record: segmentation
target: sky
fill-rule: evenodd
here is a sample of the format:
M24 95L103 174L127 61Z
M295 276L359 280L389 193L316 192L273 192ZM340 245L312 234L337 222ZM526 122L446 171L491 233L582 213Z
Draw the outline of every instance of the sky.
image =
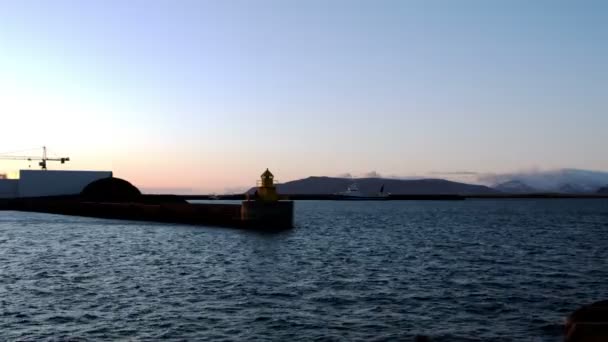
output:
M252 185L268 166L278 180L287 181L314 175L366 174L372 171L396 177L512 172L519 170L569 168L608 171L608 1L469 1L296 0L286 1L136 0L70 1L0 1L0 153L48 146L55 156L69 156L72 160L65 165L49 164L54 169L110 170L141 188L159 192L232 192ZM28 162L0 161L0 169L10 174L28 166Z

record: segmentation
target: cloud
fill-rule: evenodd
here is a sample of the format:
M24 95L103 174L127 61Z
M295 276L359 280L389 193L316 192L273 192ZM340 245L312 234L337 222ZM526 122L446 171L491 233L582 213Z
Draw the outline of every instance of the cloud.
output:
M336 177L341 178L353 178L352 174L347 172L345 173L340 174Z
M375 171L371 171L366 173L362 176L369 178L382 178L382 175L379 173Z
M463 170L459 171L432 171L425 174L426 178L438 178L453 181L465 183L474 184L479 183L478 179L479 173L474 171Z

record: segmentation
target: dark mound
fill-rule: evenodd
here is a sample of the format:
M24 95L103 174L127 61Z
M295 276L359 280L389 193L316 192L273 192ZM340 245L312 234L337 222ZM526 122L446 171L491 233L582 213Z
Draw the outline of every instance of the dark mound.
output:
M607 185L603 187L598 190L597 193L602 194L608 194L608 185Z
M121 202L138 201L141 199L142 195L138 188L134 186L129 182L119 178L110 177L97 180L87 185L80 194L84 199L92 201L102 201Z
M582 307L573 312L568 318L565 326L566 336L565 341L569 342L582 341L608 341L608 300L604 300L588 305Z

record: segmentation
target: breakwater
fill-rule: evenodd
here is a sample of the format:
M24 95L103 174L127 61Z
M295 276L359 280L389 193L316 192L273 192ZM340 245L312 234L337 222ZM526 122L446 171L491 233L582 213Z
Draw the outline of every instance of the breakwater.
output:
M293 227L293 202L287 201L280 201L273 203L264 203L253 201L245 201L241 204L191 204L175 196L142 196L138 202L115 202L89 201L79 196L61 196L59 197L35 198L23 198L4 200L0 202L0 210L9 210L48 213L66 215L129 220L221 226L267 230L288 229Z

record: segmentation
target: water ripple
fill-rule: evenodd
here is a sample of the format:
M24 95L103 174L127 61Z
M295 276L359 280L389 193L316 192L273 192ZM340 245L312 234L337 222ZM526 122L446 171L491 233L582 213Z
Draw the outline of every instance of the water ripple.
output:
M608 275L608 202L600 200L533 200L489 201L385 203L297 202L297 229L279 234L256 233L241 230L104 220L30 213L0 212L0 337L4 340L205 340L232 341L236 340L375 341L412 340L416 334L430 335L434 341L560 341L564 316L582 304L605 298Z

